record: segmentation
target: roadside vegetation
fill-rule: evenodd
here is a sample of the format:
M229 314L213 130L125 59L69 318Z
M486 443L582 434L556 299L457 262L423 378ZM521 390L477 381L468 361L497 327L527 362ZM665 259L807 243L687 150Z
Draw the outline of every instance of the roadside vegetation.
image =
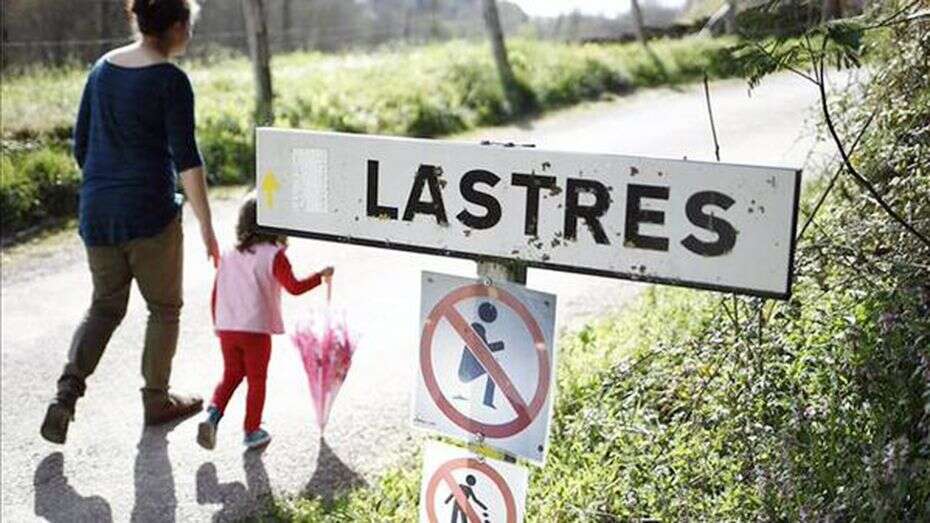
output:
M793 297L787 303L684 290L650 289L624 313L563 338L560 347L557 395L549 458L545 468L532 470L527 521L756 521L930 521L930 247L898 223L848 171L842 168L825 172L804 191ZM930 34L928 22L897 23L874 39L873 75L861 94L834 101L832 113L852 165L913 229L930 233ZM268 520L325 521L414 521L420 480L417 459L385 474L375 487L353 491L331 503L305 498L274 499ZM756 63L749 77L778 67ZM901 5L890 1L886 13Z
M293 53L274 57L276 125L299 128L423 137L433 137L511 121L490 52L481 44L458 41L449 43L364 54L329 55L316 53ZM0 205L5 233L21 230L49 217L73 215L80 174L69 156L69 139L86 72L81 66L62 69L33 69L5 77L0 90L4 105L0 121L3 139ZM654 60L635 44L576 45L512 39L508 44L510 57L518 81L525 87L538 110L545 111L645 86L665 85L697 80L706 72L712 79L732 75L722 51L734 41L723 39L656 40L651 46L659 60ZM198 136L212 182L222 184L244 183L252 179L252 110L254 97L250 63L243 57L187 64L197 93Z

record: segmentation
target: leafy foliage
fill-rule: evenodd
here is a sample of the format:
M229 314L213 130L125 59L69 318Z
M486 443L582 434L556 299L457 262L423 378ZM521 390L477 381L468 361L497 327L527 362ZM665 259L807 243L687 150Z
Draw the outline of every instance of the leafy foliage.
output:
M726 51L733 65L740 70L740 75L746 77L751 87L755 87L766 75L781 71L790 70L802 75L812 77L811 64L822 61L840 68L861 67L864 45L865 25L861 20L848 19L833 21L810 29L802 38L779 37L760 41L752 40L743 40Z
M717 521L925 521L930 519L930 264L930 250L891 219L852 179L823 177L805 188L802 217L813 221L798 246L794 295L787 303L678 290L650 290L622 316L589 327L562 341L555 415L548 466L533 472L528 502L528 521L712 520ZM926 25L902 26L875 39L871 86L842 101L841 126L849 136L870 122L852 161L915 226L930 228L930 33ZM341 502L315 515L319 521L404 521L412 518L416 495L416 464L408 466L405 474L389 472L391 491L367 490L348 493ZM318 507L314 500L294 500L277 518L286 519L301 507ZM813 205L826 192L824 205Z
M20 230L35 224L42 220L74 215L77 207L77 194L80 182L80 175L67 149L60 147L43 147L35 149L15 149L5 145L0 163L0 215L2 215L2 229L4 233Z

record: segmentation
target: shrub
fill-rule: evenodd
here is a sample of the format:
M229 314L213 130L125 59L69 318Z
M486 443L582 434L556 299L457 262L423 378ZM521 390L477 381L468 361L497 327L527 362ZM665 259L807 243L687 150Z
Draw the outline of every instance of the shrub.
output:
M850 179L841 176L835 184L824 178L805 189L802 207L807 215L826 187L834 187L798 247L794 296L786 303L675 289L647 290L626 313L591 326L561 341L553 424L547 466L532 472L526 521L930 521L930 266L930 249L896 223ZM852 161L913 225L926 233L930 224L930 143L926 136L930 112L930 33L925 25L897 26L881 45L872 75L881 87L857 90L835 114L844 129L856 130L872 120ZM406 521L413 517L417 494L417 465L413 463L388 473L376 487L351 492L327 507L316 500L290 500L274 514L283 520L312 508L312 521ZM678 73L688 74L689 67L678 65Z
M0 181L0 214L3 220L2 228L4 234L28 226L33 217L33 209L38 205L38 191L35 183L14 163L13 158L4 154L0 161L0 170L2 170L2 181Z
M74 160L67 149L63 150L56 150L48 148L44 148L27 155L22 164L22 170L25 175L32 179L38 189L38 198L45 214L49 216L64 216L72 214L76 210L77 200L76 195L80 185L81 178Z
M3 217L3 233L8 234L35 224L46 218L55 218L74 215L77 207L77 195L80 183L80 176L76 166L68 150L60 147L43 147L41 148L14 152L5 150L2 159L2 183L0 183L0 213Z
M276 119L279 125L346 132L432 137L456 133L480 126L502 124L526 113L560 107L627 90L631 86L684 81L698 77L707 68L713 77L724 73L715 57L730 42L726 39L653 42L656 59L650 58L638 44L578 45L511 39L508 44L520 94L520 106L509 112L488 45L460 41L365 54L327 55L316 53L296 53L274 57ZM20 143L37 142L49 152L14 153L4 148L4 169L12 173L4 178L4 231L21 229L46 216L66 215L73 211L78 177L66 150L86 72L84 68L36 69L5 78L0 87L5 109L0 115L4 138ZM188 64L197 95L198 137L211 183L226 184L246 183L254 179L252 115L253 89L250 65L244 58L220 57L208 62Z
M245 125L230 116L221 116L216 118L208 118L200 127L198 134L199 143L210 181L216 184L235 184L246 183L254 179L254 156L252 142L253 138L252 134Z
M467 127L463 118L453 110L440 98L421 94L408 104L412 109L409 114L404 134L415 137L430 137L464 131Z

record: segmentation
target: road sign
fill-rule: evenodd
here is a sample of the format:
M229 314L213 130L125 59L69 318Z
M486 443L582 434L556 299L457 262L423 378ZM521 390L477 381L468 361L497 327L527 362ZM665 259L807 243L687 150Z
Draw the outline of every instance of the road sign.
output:
M556 297L505 282L494 282L490 285L478 280L425 272L422 277L421 332L418 361L419 370L414 402L413 422L415 426L467 440L483 437L486 444L540 464L544 462L549 427L554 361L554 332Z
M527 471L518 466L478 456L464 449L430 441L425 448L420 501L420 521L428 523L457 523L461 522L492 523L518 523L523 520L524 508L528 479Z
M257 131L257 186L265 195L258 204L258 223L266 230L293 235L450 256L515 260L533 267L781 298L789 297L801 171L793 169L489 146L463 143L262 128Z

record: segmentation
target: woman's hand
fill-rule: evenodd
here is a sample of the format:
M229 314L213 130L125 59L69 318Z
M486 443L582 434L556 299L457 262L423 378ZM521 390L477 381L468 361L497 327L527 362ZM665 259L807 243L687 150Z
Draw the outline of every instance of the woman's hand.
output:
M323 278L330 278L333 276L334 272L334 268L332 266L328 266L323 269L320 273Z
M212 225L212 220L209 202L207 196L206 178L202 167L196 167L181 173L181 179L185 193L199 222L203 242L206 249L208 259L212 259L214 267L218 267L220 255L218 245Z
M206 225L201 225L201 235L205 247L208 260L212 260L214 267L218 267L220 255L218 243L211 223L207 223Z

